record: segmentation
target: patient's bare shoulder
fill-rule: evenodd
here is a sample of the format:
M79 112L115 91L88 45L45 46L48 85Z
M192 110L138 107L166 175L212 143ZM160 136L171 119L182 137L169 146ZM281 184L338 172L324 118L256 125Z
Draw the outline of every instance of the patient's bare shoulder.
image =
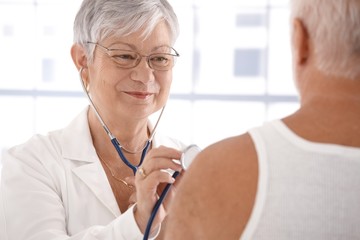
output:
M228 138L213 144L204 149L194 161L182 180L177 190L177 196L172 206L169 217L169 234L167 239L178 239L176 233L181 233L181 239L228 239L239 238L250 216L256 193L257 185L258 166L256 152L250 136L247 133L239 136Z

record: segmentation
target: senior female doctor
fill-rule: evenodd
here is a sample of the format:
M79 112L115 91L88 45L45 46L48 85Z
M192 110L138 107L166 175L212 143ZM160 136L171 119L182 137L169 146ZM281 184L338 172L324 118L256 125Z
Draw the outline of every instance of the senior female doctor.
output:
M181 142L155 133L156 124L150 124L148 117L164 108L167 101L172 80L172 69L178 54L173 46L178 34L178 22L172 8L166 0L84 0L76 16L74 26L74 44L71 49L71 56L79 72L79 76L91 104L87 107L64 129L51 132L47 136L36 135L24 144L14 147L4 154L1 184L1 204L0 208L1 240L9 240L94 239L115 240L124 239L142 239L149 217L163 185L174 182L173 177L161 169L181 170L181 166L173 161L180 158L185 145ZM151 237L155 238L160 233L161 223L166 215L166 201L171 201L174 194L170 193L152 224Z

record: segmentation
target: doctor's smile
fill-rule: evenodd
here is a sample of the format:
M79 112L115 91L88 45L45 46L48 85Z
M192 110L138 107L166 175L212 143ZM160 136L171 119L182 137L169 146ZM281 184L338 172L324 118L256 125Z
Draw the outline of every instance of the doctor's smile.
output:
M139 92L133 91L135 92L124 92L127 94L133 97L141 99L147 99L154 95L154 93L144 92Z

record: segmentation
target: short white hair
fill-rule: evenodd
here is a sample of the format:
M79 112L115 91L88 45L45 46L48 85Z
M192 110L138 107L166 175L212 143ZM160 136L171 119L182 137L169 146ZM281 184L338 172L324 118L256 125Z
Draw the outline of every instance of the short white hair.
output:
M326 74L354 79L360 77L360 0L290 0L291 8L291 19L298 18L303 22L307 29L310 36L313 41L317 58L317 68Z
M82 45L86 49L90 62L93 57L94 46L86 44L88 42L99 42L110 36L126 36L143 29L143 37L146 38L160 21L164 21L167 25L169 29L169 33L173 44L175 43L179 33L179 26L177 17L172 7L167 0L83 0L80 8L75 18L74 25L74 42Z

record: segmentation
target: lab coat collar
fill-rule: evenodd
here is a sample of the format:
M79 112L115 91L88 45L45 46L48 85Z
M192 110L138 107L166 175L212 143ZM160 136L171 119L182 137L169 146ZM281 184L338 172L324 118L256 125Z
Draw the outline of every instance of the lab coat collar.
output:
M93 144L89 127L87 114L90 107L86 107L64 130L61 140L62 151L63 157L68 159L87 162L97 162L96 151Z
M89 127L87 114L89 109L89 105L65 128L63 133L61 146L63 146L62 152L64 158L67 158L73 160L89 162L98 162L96 150L93 145L92 139ZM156 148L158 144L156 138L156 136L152 141L152 146ZM154 125L148 120L148 128L152 130Z
M106 207L110 210L115 217L117 217L121 214L104 170L97 156L96 150L93 144L88 122L88 115L89 105L64 129L61 139L62 153L63 158L72 161L87 162L87 164L78 165L72 169L72 172L80 178ZM153 147L156 147L158 144L155 137L152 142ZM152 129L153 125L149 122L149 128Z
M85 164L74 164L72 171L95 195L110 211L117 218L121 213L105 173L97 156L92 140L89 127L87 114L89 107L86 107L64 130L61 138L62 154L64 159L68 159L69 161L88 162Z

